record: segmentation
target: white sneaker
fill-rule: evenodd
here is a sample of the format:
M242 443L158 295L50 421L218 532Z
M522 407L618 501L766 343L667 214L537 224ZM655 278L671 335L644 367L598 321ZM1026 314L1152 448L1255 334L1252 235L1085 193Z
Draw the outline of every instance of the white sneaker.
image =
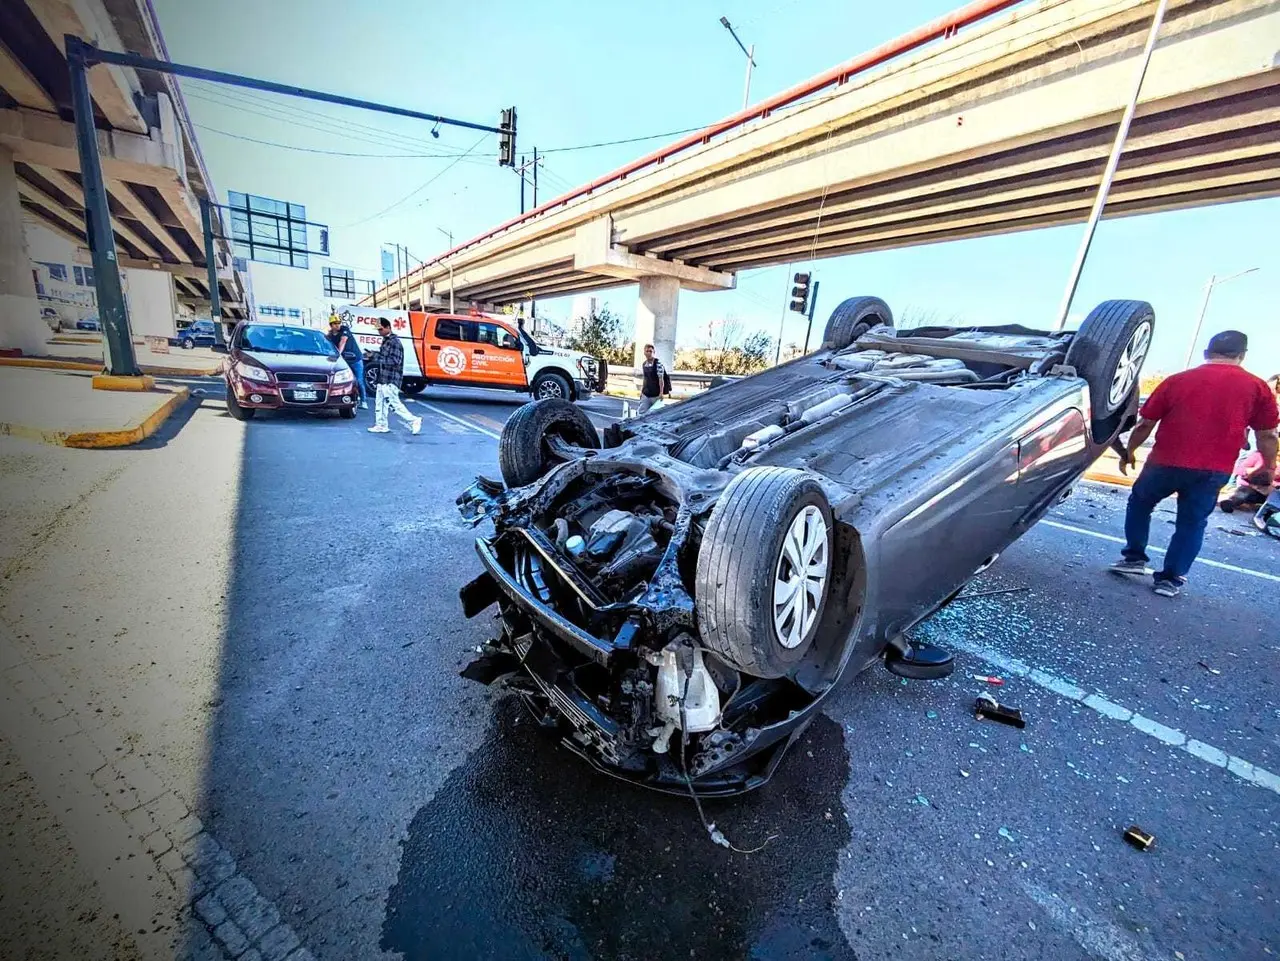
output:
M361 401L360 405L360 409L367 410L369 409L367 401Z
M415 435L419 435L423 421L421 417L416 417L413 421L411 428L411 433Z
M386 426L375 425L367 428L367 431L373 433L386 433L390 432L390 428Z

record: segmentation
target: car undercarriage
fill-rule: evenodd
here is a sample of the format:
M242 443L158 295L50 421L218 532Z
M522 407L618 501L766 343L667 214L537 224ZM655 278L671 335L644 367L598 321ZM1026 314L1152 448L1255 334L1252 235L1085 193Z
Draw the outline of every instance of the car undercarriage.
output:
M600 436L580 409L554 400L526 405L510 419L499 444L504 483L480 477L457 501L471 523L493 520L494 534L476 540L484 571L460 592L468 618L498 605L500 632L464 675L488 683L500 678L521 694L537 720L598 768L650 787L708 795L736 793L762 784L838 682L879 660L903 676L937 679L953 669L949 653L907 640L906 630L949 600L1066 492L1133 414L1140 359L1093 358L1089 338L1014 328L893 330L887 306L873 298L858 298L832 316L823 350L647 416L613 425ZM1146 304L1123 303L1123 321L1095 329L1144 355L1152 324Z

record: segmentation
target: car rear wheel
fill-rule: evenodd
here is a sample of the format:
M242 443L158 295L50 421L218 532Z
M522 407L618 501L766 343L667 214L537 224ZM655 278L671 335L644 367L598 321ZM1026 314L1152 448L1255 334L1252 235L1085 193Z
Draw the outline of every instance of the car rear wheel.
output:
M748 675L770 678L783 677L802 661L821 623L832 575L833 522L829 504L819 484L804 471L775 467L756 467L743 472L728 485L712 512L699 550L695 579L695 600L701 637L708 648Z
M404 379L401 386L401 392L406 395L411 396L416 396L422 392L426 386L425 381L414 379Z
M236 398L232 387L228 384L226 392L226 405L228 412L232 418L242 421L247 421L253 418L257 409L243 407L238 402Z
M845 299L832 313L824 330L823 347L836 350L842 350L848 347L864 333L873 327L880 325L893 326L892 312L886 303L878 297L864 296Z
M195 343L193 339L188 337L182 341L182 347L185 349L192 349L195 347Z
M1073 337L1065 359L1089 385L1093 420L1095 425L1103 424L1126 407L1133 395L1139 390L1142 366L1149 351L1154 328L1154 311L1150 304L1142 301L1114 300L1101 303L1091 311Z
M573 387L568 378L561 374L554 372L543 372L536 377L532 385L531 391L536 400L555 398L570 401L573 397Z
M366 362L364 377L367 395L371 397L376 396L377 388L376 371Z
M500 469L507 486L511 488L527 485L541 477L559 461L545 442L553 436L575 446L590 449L600 449L599 433L584 411L568 400L556 398L547 398L524 404L506 422L500 435L498 455Z

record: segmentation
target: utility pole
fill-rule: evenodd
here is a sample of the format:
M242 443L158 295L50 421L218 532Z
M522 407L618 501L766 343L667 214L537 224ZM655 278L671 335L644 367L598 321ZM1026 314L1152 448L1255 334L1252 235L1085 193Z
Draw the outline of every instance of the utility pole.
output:
M532 184L532 189L533 207L537 210L538 202L538 168L539 164L537 148L534 146L533 153ZM530 317L534 322L533 326L535 331L537 330L536 317L536 301L531 295L530 300Z
M780 321L778 340L777 347L775 354L775 367L780 361L780 353L783 334L787 312L789 307L790 297L789 288L791 281L791 273L792 263L788 263L784 279L784 298Z
M455 313L454 272L453 258L451 255L449 266L450 298L450 302L449 306L451 314ZM451 252L454 246L452 232L439 227L436 228L447 237L448 243L448 248Z
M1245 270L1220 278L1212 274L1205 286L1204 294L1195 328L1188 346L1186 357L1184 363L1184 369L1190 368L1195 348L1199 339L1212 292L1214 287L1254 272L1258 271L1259 267L1252 267Z
M816 306L816 302L820 285L819 281L815 279L812 284L812 291L810 295L810 299L808 315L808 323L804 345L803 353L807 355L809 347L811 333Z
M210 314L213 325L215 345L226 346L221 315L220 297L218 277L218 265L216 257L213 233L211 204L209 198L200 198L200 204L210 300Z
M722 16L719 21L729 32L739 47L747 58L746 75L745 79L742 109L746 110L749 104L749 98L752 75L754 65L754 43L749 48L745 46L726 17Z
M525 212L525 178L524 174L525 164L525 156L521 154L520 169L519 167L520 179L520 212L522 216Z

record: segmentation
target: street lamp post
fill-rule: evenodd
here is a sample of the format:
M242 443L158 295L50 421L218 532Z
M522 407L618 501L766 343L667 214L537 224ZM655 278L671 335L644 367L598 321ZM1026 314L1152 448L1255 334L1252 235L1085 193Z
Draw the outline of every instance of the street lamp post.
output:
M722 16L719 21L729 32L739 47L747 58L747 62L742 109L746 110L749 104L749 97L754 61L754 43L749 47L745 46L726 17Z
M450 314L455 313L454 280L454 271L453 258L451 255L449 266L450 296ZM436 228L447 237L449 247L448 248L451 252L454 246L452 232L439 227Z
M1184 369L1189 368L1200 336L1212 292L1214 287L1257 271L1259 267L1252 267L1228 276L1220 278L1212 274L1205 286L1204 295L1194 331L1190 340L1184 364Z

